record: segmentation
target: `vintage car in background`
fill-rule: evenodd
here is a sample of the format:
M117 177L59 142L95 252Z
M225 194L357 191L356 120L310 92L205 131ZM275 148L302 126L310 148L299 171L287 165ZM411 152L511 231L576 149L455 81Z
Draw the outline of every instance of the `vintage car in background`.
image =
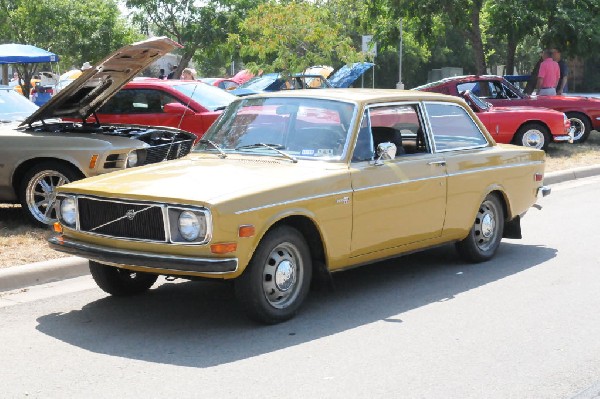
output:
M172 80L161 80L154 78L136 78L121 89L88 120L89 123L96 118L103 123L116 123L175 127L195 134L198 140L201 137L226 107L237 97L216 87L207 85L198 81Z
M570 122L564 113L546 108L536 107L503 107L495 106L481 99L467 90L459 94L464 99L483 123L497 143L508 143L546 150L551 142L564 143L573 142Z
M550 108L565 113L569 119L573 133L573 141L577 143L584 142L592 130L600 130L600 99L591 97L573 96L529 96L502 77L490 75L472 76L461 76L448 78L421 86L415 88L415 90L427 91L458 96L461 92L468 90L491 104L504 107L515 106L529 106Z
M217 87L223 90L232 90L238 87L241 84L239 83L227 78L200 78L197 80L208 85Z
M461 256L469 262L482 262L494 257L502 237L521 238L521 219L539 196L550 192L543 184L544 151L511 145L497 145L482 124L461 98L414 91L346 89L288 91L241 98L232 103L189 155L181 159L98 176L59 187L57 195L59 219L49 245L54 249L88 258L92 275L99 287L116 297L146 292L161 275L190 279L205 278L233 281L238 301L252 319L273 324L293 317L307 295L311 281L330 278L330 273L454 241Z
M358 62L350 65L345 65L328 78L316 73L307 73L311 71L323 71L329 76L331 71L325 67L320 67L316 66L308 68L304 73L300 73L288 75L277 73L268 73L251 79L230 92L230 93L240 96L285 90L310 89L337 88L348 88L360 77L368 70L374 66L374 63L364 62Z
M156 38L122 48L91 69L87 70L75 81L39 108L13 90L0 89L0 200L4 203L20 203L33 221L39 224L50 224L56 220L55 201L56 187L74 180L122 169L181 157L189 153L196 137L190 133L173 128L132 125L115 125L84 122L104 104L111 96L138 73L155 60L179 46L168 38ZM61 121L57 118L68 118L79 119L81 123Z

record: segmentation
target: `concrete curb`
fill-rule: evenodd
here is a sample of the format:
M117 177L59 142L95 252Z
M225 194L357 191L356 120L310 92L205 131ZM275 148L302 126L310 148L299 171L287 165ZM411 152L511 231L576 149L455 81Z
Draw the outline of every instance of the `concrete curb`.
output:
M544 177L544 182L546 185L550 185L572 180L599 175L600 175L600 163L595 165L587 166L570 169L561 171L553 172L546 173Z
M48 283L81 276L89 274L88 262L87 259L76 257L66 257L43 262L39 262L26 265L12 267L5 269L0 269L0 292L15 290L24 288L29 286ZM544 178L545 185L551 185L592 176L600 175L600 164L576 168L567 170L547 173Z
M0 292L15 290L24 288L29 286L48 283L81 276L89 274L88 260L80 257L68 257L66 258L61 258L19 266L15 266L4 269L0 269Z

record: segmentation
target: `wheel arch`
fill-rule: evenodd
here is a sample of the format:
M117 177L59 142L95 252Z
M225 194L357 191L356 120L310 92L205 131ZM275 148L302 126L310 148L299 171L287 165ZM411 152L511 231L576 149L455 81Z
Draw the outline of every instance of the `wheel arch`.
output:
M547 123L541 120L535 119L531 119L525 121L519 125L515 134L526 126L530 124L539 124L546 128L549 134L551 134L551 130Z
M329 272L327 266L326 251L321 232L314 220L305 215L296 214L286 216L278 220L269 227L260 238L259 243L268 232L279 226L288 226L294 228L300 232L308 244L311 256L313 272L313 278L320 276L328 275Z
M58 158L48 157L40 157L38 158L32 158L25 161L18 165L13 174L11 184L15 193L18 193L20 184L21 184L24 177L28 170L37 165L46 162L55 162L63 165L72 169L77 172L80 176L80 178L84 178L85 174L81 171L79 167L70 161Z

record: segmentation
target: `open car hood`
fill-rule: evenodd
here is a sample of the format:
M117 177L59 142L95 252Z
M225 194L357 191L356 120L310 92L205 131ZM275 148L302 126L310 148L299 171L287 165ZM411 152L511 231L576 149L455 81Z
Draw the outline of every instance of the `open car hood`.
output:
M350 65L345 65L333 74L328 80L332 87L339 88L348 88L352 84L368 70L375 65L369 62L358 62Z
M106 58L94 67L83 71L80 77L58 93L49 101L28 117L21 125L26 125L47 119L64 117L85 120L112 97L119 89L131 80L141 71L153 62L174 49L182 46L167 37L157 37L125 46Z

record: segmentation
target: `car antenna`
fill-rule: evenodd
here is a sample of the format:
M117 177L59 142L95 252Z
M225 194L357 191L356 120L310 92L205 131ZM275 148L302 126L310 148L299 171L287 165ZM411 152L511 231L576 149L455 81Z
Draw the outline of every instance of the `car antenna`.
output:
M183 113L178 124L177 129L180 129L180 127L186 114L186 113L189 109L189 105L195 92L197 87L198 87L198 84L204 84L195 80L196 83L190 96L186 105L186 108Z

